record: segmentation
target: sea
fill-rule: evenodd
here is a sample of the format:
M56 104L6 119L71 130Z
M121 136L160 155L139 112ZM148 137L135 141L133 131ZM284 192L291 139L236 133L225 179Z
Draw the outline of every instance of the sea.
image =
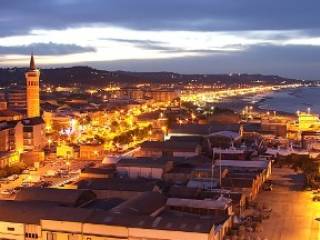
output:
M257 107L263 110L270 110L283 112L290 113L295 113L299 110L300 111L307 111L308 108L310 108L312 112L320 114L320 87L302 87L304 88L288 89L271 92L263 95L258 95L253 98L253 101L255 101Z

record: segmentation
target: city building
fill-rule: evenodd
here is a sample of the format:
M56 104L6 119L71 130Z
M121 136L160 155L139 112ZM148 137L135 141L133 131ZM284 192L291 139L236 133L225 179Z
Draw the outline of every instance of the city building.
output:
M158 180L154 179L148 179L138 178L134 179L126 178L121 178L97 178L83 179L76 183L75 184L75 188L79 189L88 190L92 190L96 195L98 199L116 198L127 199L141 195L145 192L152 191L159 191Z
M169 209L175 207L179 209L180 204L182 209L187 210L185 206L185 201L177 199L175 201L167 199L163 194L156 192L146 192L128 200L111 203L112 199L106 199L104 203L110 205L105 209L101 209L97 210L94 205L95 201L89 191L67 190L56 190L26 189L21 195L18 200L10 201L0 201L1 220L0 237L6 239L29 240L33 239L50 240L56 240L71 239L75 240L84 239L91 239L95 240L108 239L148 239L161 240L165 239L172 240L180 239L191 240L195 239L204 240L222 240L226 233L231 228L232 222L232 218L229 214L210 215L203 217L195 212L191 213L173 210ZM206 204L211 208L221 208L224 212L222 204L212 202ZM204 208L206 206L196 203L191 206ZM39 195L41 201L34 201L33 199ZM58 200L63 196L70 196L65 200ZM83 201L82 207L77 204ZM193 203L199 201L190 199ZM204 212L211 210L204 209Z
M100 179L113 178L115 175L116 170L114 165L110 165L112 166L108 166L99 168L94 168L88 167L81 170L80 178L83 179Z
M19 162L20 162L20 156L19 152L13 151L8 151L4 152L0 152L0 169L7 167L9 167Z
M45 124L42 118L40 117L34 117L36 118L31 118L23 119L22 122L23 128L24 148L26 150L40 150L44 148L47 144L47 142L45 132Z
M177 91L173 89L160 89L158 90L151 90L149 93L150 96L153 100L161 102L168 102L173 100L179 97L180 95L181 94Z
M1 111L0 112L0 121L6 121L21 120L23 118L23 114L21 113L10 110L3 110Z
M8 105L8 109L14 111L21 112L25 113L27 107L26 96L26 89L24 88L16 88L14 89L8 89L5 93L5 97Z
M202 150L201 145L196 142L185 141L179 141L170 140L166 141L147 141L142 143L141 148L138 153L136 153L137 156L154 157L188 157L197 156L201 154Z
M299 131L320 130L320 120L318 115L313 113L307 112L298 112L298 129Z
M1 99L0 100L0 111L2 111L7 110L8 106L6 105L8 105L6 100L3 98Z
M164 174L169 171L173 168L173 162L168 160L169 159L161 158L154 159L152 158L144 158L140 157L142 158L128 158L120 159L116 166L117 172L122 176L126 176L130 178L137 178L162 179L163 175Z
M40 72L36 67L33 54L31 56L30 62L30 66L29 70L25 73L26 83L26 89L27 109L27 117L30 118L39 117L40 115L40 95L39 97L40 91L40 79L39 81L40 76Z
M103 144L81 144L80 147L80 159L83 160L102 160L104 157L104 149Z
M5 122L0 122L0 151L6 152L7 151L13 151L22 152L24 148L23 133L23 126L21 122L19 121L3 121Z

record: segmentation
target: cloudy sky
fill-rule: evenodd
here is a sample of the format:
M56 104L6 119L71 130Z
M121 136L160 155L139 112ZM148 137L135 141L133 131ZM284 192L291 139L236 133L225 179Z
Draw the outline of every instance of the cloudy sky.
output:
M319 14L320 0L267 0L263 1L253 0L0 0L0 66L27 66L30 51L34 52L38 64L42 67L80 65L89 65L100 69L142 71L172 71L184 73L218 73L241 72L275 74L302 79L320 79L320 19Z

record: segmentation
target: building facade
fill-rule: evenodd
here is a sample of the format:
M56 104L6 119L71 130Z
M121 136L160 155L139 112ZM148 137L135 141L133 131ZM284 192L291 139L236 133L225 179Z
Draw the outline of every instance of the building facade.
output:
M40 115L40 98L39 96L40 88L39 84L40 72L38 69L36 69L35 63L33 55L31 55L30 66L29 70L27 71L25 75L26 79L26 83L27 111L27 116L28 118L39 117Z

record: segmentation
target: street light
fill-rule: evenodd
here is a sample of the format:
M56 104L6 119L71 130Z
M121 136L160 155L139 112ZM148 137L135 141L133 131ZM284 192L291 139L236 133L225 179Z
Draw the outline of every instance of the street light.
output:
M49 151L51 149L52 139L50 138L48 139Z
M194 113L191 114L192 121L194 121L196 117Z
M99 155L97 150L96 150L93 152L96 157L97 159Z
M69 173L70 171L70 164L71 166L70 161L67 161L66 163L68 171Z
M149 130L148 133L149 137L149 141L151 141L152 131L153 130Z

